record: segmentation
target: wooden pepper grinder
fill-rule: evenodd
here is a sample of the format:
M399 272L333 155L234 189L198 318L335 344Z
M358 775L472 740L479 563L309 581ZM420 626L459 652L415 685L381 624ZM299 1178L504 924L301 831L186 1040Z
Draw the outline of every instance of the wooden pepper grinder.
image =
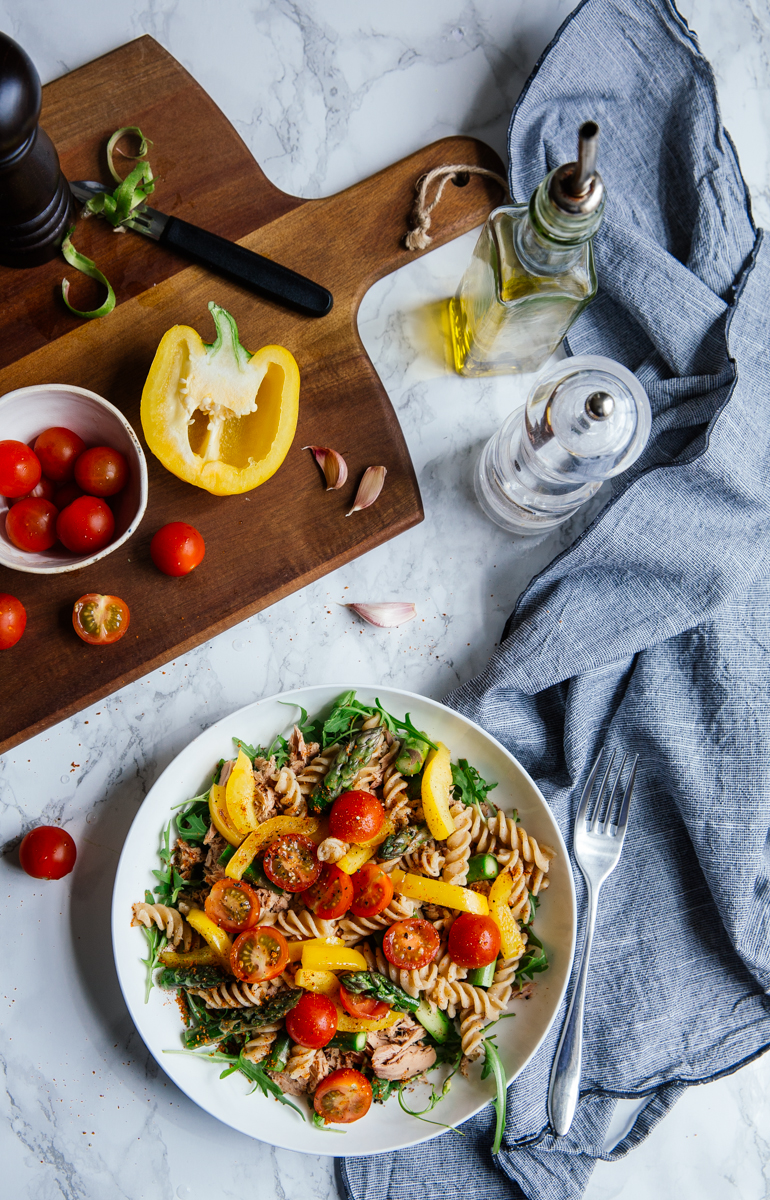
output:
M24 50L7 35L0 33L0 264L13 267L32 267L54 258L74 217L74 202L68 184L61 171L56 150L49 137L38 125L42 101L41 84L36 68Z

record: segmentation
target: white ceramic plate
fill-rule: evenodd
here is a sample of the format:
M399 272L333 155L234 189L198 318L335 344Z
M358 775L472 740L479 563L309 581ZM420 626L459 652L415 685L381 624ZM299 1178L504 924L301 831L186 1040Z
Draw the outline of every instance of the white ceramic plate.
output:
M540 791L513 756L477 725L438 703L398 689L347 684L304 688L255 702L218 722L195 739L165 770L146 797L131 827L121 855L113 893L112 926L115 961L123 995L139 1033L163 1070L198 1106L240 1132L277 1146L313 1154L362 1155L395 1150L433 1137L444 1131L404 1114L394 1097L384 1105L376 1105L342 1137L315 1128L287 1107L257 1093L248 1095L250 1085L238 1074L219 1080L220 1065L164 1052L181 1047L179 1010L172 994L154 988L146 1005L144 1001L146 943L140 929L130 926L132 904L153 886L160 834L174 806L205 789L218 759L231 755L233 735L253 744L269 744L277 732L288 732L297 713L284 706L287 701L303 705L312 716L328 708L339 695L353 686L364 704L379 698L385 708L401 718L408 711L416 726L449 746L453 761L466 757L486 779L499 781L491 798L507 811L517 808L524 828L533 836L558 850L550 871L550 883L537 914L536 930L548 953L550 969L539 977L533 998L513 1005L517 1016L495 1026L496 1040L511 1082L523 1069L544 1040L557 1012L569 978L575 943L575 895L567 852L557 825ZM479 1064L473 1065L468 1079L456 1077L450 1092L430 1116L454 1126L468 1119L489 1102L494 1092L491 1078L481 1083ZM427 1087L417 1087L407 1099L410 1108L420 1109L429 1095Z

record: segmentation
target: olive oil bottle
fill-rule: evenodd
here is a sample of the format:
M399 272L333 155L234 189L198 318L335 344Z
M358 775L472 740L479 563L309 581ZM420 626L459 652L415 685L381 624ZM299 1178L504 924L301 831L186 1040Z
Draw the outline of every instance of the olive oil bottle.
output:
M450 325L455 369L462 375L473 376L536 371L558 346L577 317L596 294L597 284L591 241L602 221L605 202L604 184L596 168L599 128L595 122L585 122L578 132L578 162L565 164L549 173L533 193L528 204L503 205L490 213L455 297L450 302Z

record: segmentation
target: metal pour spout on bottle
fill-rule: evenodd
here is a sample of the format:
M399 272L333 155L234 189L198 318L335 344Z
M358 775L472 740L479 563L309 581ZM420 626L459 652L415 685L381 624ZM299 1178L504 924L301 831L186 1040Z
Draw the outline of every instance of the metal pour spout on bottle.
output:
M605 202L604 183L597 169L599 125L587 120L578 131L578 160L552 170L534 191L528 203L500 206L490 214L449 310L454 364L460 375L473 376L537 371L556 349L575 320L596 294L597 282L591 242L602 221Z

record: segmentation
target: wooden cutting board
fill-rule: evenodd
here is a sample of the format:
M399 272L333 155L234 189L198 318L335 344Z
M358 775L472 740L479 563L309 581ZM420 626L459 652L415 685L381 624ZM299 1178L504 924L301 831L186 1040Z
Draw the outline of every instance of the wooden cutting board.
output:
M250 494L218 499L173 477L147 450L150 486L149 508L139 529L126 545L90 568L61 576L32 576L0 567L0 590L20 597L28 612L27 630L17 646L0 654L0 752L27 738L414 525L424 517L418 487L398 421L357 333L357 309L373 282L414 258L402 245L417 178L440 163L471 163L502 171L498 157L482 143L462 136L444 139L329 199L304 200L284 194L269 182L234 129L195 80L154 40L146 35L45 87L41 124L55 141L66 177L109 181L104 155L105 142L116 128L137 124L154 143L149 156L158 181L152 205L265 254L327 286L334 294L334 309L325 319L306 318L282 309L130 232L117 235L101 220L79 221L75 237L78 248L98 263L112 283L120 303L108 318L85 323L69 314L60 298L60 282L65 272L72 280L71 302L85 310L101 300L97 286L69 269L61 259L31 270L0 269L3 304L0 343L0 395L23 386L58 381L90 388L122 409L142 439L138 408L144 381L161 335L174 323L190 324L209 342L214 328L206 304L212 299L233 313L247 349L278 342L292 350L301 372L300 417L294 444L278 474ZM131 630L124 639L105 650L84 645L71 630L71 605L84 592L116 593L131 605ZM465 187L448 186L432 231L436 247L481 223L502 195L497 184L473 175ZM190 522L203 533L207 551L202 566L181 581L161 576L148 557L154 531L172 519ZM331 445L345 456L351 473L343 490L327 493L307 444ZM377 463L388 468L385 488L375 506L345 519L364 468Z

